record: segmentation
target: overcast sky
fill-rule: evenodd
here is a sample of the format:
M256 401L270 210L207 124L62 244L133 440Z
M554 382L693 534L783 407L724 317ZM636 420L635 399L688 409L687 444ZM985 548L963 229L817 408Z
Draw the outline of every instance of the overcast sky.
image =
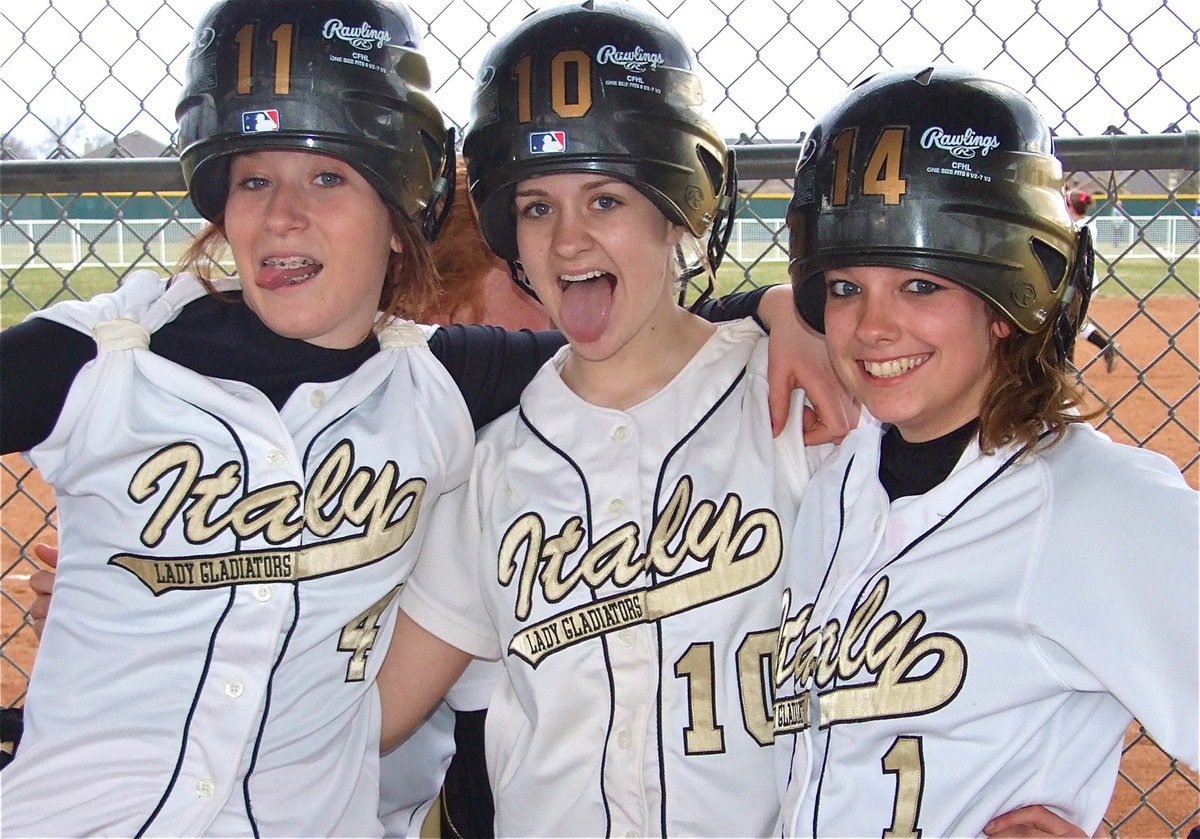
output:
M703 81L719 127L727 136L792 141L854 81L876 68L929 61L952 61L984 69L1033 96L1059 135L1095 135L1114 125L1127 133L1157 133L1173 126L1196 131L1200 92L1200 0L1043 0L1036 10L1031 0L673 0L655 0L699 56ZM198 0L5 0L0 18L0 131L36 148L70 127L73 140L105 140L137 129L166 142L170 134L192 26L210 2ZM415 0L409 5L429 29L424 39L440 104L456 123L467 121L472 75L495 34L513 26L538 0Z

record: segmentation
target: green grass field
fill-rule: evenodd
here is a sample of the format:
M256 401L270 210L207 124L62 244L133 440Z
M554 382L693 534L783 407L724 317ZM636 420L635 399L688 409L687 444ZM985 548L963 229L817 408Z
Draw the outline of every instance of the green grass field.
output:
M19 322L31 311L68 299L87 299L98 293L112 290L117 285L117 276L111 268L84 267L65 275L52 268L27 268L14 273L3 271L4 288L0 293L0 328ZM1200 257L1193 256L1176 262L1174 276L1166 280L1168 266L1156 259L1125 259L1113 266L1111 278L1102 265L1100 271L1103 281L1098 291L1099 296L1122 296L1132 294L1142 298L1152 294L1200 294ZM761 262L751 273L753 284L760 285L788 282L786 262ZM727 264L718 273L718 294L750 288L745 272L737 266Z

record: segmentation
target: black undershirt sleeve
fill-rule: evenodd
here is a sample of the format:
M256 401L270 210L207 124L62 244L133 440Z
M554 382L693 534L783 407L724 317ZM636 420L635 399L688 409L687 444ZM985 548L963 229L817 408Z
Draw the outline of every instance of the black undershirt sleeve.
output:
M708 300L697 309L696 314L712 323L725 322L753 316L765 330L765 326L757 316L757 311L761 298L771 286L763 286L743 292L732 293L723 297Z
M0 454L29 450L47 438L57 422L74 379L82 367L97 356L97 347L92 337L67 326L38 317L7 328L0 332Z
M476 429L480 428L518 405L520 394L539 369L566 341L561 333L553 331L509 331L496 326L456 324L437 329L429 339L430 349L446 368L462 392Z

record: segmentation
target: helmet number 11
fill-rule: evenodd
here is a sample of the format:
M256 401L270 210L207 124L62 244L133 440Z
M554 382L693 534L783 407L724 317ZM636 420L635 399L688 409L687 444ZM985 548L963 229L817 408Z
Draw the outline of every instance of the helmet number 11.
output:
M884 205L898 205L907 188L906 181L901 175L902 169L901 162L908 126L890 126L883 129L876 141L864 168L862 178L861 195L882 195ZM835 156L831 202L835 207L848 205L853 171L852 160L858 129L851 127L840 132L831 143Z
M271 39L275 44L274 86L273 93L277 95L287 95L290 91L290 77L293 24L285 23L277 26L271 33ZM256 23L248 23L240 28L235 37L238 47L237 93L241 95L250 94L253 75L253 48Z

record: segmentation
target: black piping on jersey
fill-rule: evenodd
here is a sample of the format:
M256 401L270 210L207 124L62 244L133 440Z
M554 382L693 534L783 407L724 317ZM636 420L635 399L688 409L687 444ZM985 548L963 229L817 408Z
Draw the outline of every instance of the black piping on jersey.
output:
M150 827L161 811L178 781L194 714L213 659L213 649L216 638L224 621L232 608L236 590L231 587L225 608L214 625L208 644L201 673L181 732L180 746L176 764L172 771L165 788L158 802L140 828L133 835L140 839Z
M846 488L856 455L851 455L846 467L839 490L839 506L838 533L832 555L836 557L845 529L845 518L846 514L845 497ZM800 732L792 737L791 755L789 756L787 786L790 786L793 780L793 768L795 760L796 748L799 741ZM832 568L832 559L827 565L820 584L813 599L814 604L818 601L828 581ZM818 802L819 798L820 783L818 789Z
M653 501L654 519L650 525L653 532L659 516L661 499L667 466L683 447L729 398L746 376L746 370L744 366L728 387L690 430L685 433L663 458L656 481ZM667 789L663 735L662 689L663 681L663 645L661 621L655 621L655 628L658 644L658 682L656 692L657 739L660 789L660 820L662 837L668 837L667 812ZM658 584L657 576L651 568L647 572L652 586Z
M953 518L969 502L1003 474L1036 443L1022 447L1012 455L997 469L970 492L947 514L910 542L898 553L873 572L864 583L851 605L851 613L855 609L863 595L882 572L903 557ZM818 827L822 787L832 742L832 726L826 739L813 809L811 836L819 836ZM826 568L826 579L838 552L836 546ZM945 706L957 696L957 692L936 708L931 708L927 713ZM841 540L841 531L844 527L844 516L839 525L838 547ZM838 680L835 672L829 687L836 686ZM845 481L842 483L842 507L844 511L844 497ZM1040 434L1037 443L1045 438L1050 432ZM846 477L851 469L848 463Z
M563 459L579 478L584 496L584 510L587 522L586 528L589 550L593 545L593 527L590 491L586 476L580 467L568 454L545 437L533 424L521 405L518 409L518 416L529 431L551 451ZM604 748L601 755L600 792L605 815L605 837L610 836L612 831L612 816L605 788L606 767L609 742L611 738L615 714L615 688L611 675L612 671L608 645L608 638L606 633L600 637L609 679L610 711L606 729ZM592 600L596 600L596 593L592 589Z
M228 601L222 613L214 625L206 651L203 668L187 713L186 720L182 731L177 761L162 795L146 821L135 834L136 838L143 836L155 820L169 798L178 779L182 764L185 757L190 728L212 662L215 643L221 627L232 608L237 590L236 586L231 586ZM219 415L190 401L184 400L200 412L208 415L227 430L242 459L243 474L249 475L249 458L240 438L231 424ZM234 536L240 543L240 537Z
M274 678L286 655L291 640L298 625L301 611L299 580L292 583L293 589L293 618L267 680L264 697L264 706L253 748L250 762L242 782L244 807L255 838L260 836L257 822L254 816L250 790L250 782L256 767L267 722L269 718L273 688ZM301 459L301 472L306 475L314 447L324 432L330 429L350 413L349 409L340 415L330 419L323 430L313 435Z
M249 786L255 770L267 721L270 711L274 677L282 663L299 621L300 612L299 581L292 583L293 591L293 619L267 681L264 699L264 705L260 720L258 733L255 739L251 760L242 782L245 810L255 839L259 839L260 835L256 819L254 815Z

